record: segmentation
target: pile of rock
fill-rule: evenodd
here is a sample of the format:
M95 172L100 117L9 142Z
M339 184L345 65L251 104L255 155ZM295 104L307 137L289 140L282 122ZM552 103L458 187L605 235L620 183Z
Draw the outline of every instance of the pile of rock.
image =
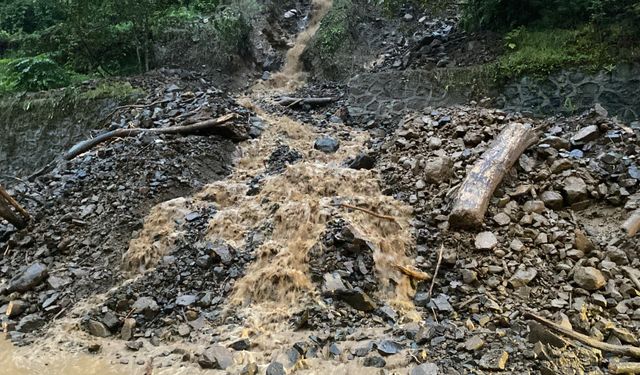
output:
M106 291L126 278L121 269L121 256L151 206L173 197L187 195L201 188L204 184L221 178L230 172L231 157L235 149L232 141L219 136L142 136L101 145L70 161L56 164L52 170L30 182L15 184L10 189L33 215L34 221L27 230L18 232L10 225L0 225L0 247L7 250L0 262L0 275L5 281L0 289L0 309L4 328L14 342L21 344L30 342L33 332L44 326L48 321L68 312L77 301ZM158 96L147 97L146 103L163 102L159 104L128 108L114 116L112 126L166 126L213 117L232 112L252 119L250 112L215 90L196 91L182 90L174 83L157 89ZM158 293L156 301L138 300L147 296L134 289L123 294L122 300L130 301L127 307L148 315L168 303L181 308L206 298L201 296L191 303L191 298L183 297L178 304L175 299L183 294L190 295L193 291L176 288L169 294ZM195 278L202 280L197 267L188 276L177 269L189 269L193 263L204 262L204 255L212 256L209 244L201 244L184 253L184 258L165 265L166 279L179 283L186 280L196 287ZM91 316L86 326L92 333L102 336L119 331L126 322L105 310L99 318ZM201 212L185 218L181 222L197 235L196 227L211 212ZM162 291L159 280L138 280L140 287ZM237 125L245 134L258 125L258 121L238 120ZM242 265L239 261L238 269L221 271L226 275L241 272ZM137 333L129 327L132 336Z
M431 315L433 306L441 317L454 315L467 321L469 326L495 333L502 327L513 327L523 308L541 310L547 314L564 314L574 329L614 342L620 342L619 336L606 327L613 325L632 331L640 329L640 297L626 271L640 266L637 256L640 240L626 237L619 227L629 211L639 206L637 159L640 154L640 126L629 127L607 118L600 108L580 116L542 121L524 119L495 110L458 107L407 116L397 131L381 149L380 168L389 193L413 205L416 215L417 261L427 272L435 267L439 246L443 247L443 268L435 290L442 293L453 308L441 309L436 297L426 304L425 316ZM505 124L511 121L532 122L541 133L540 142L524 153L494 194L483 227L479 233L453 232L448 229L448 214L456 189L470 167ZM521 343L517 355L509 357L509 369L514 370L526 359L529 344ZM422 293L417 293L416 306L422 303ZM578 365L583 370L597 363Z

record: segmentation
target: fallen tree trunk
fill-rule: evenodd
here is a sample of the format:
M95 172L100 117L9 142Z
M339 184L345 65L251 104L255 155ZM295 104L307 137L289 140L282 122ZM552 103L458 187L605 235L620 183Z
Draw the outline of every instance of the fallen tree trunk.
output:
M530 318L547 327L570 338L578 341L593 348L607 352L626 356L634 358L640 358L640 347L638 347L627 345L617 345L611 344L597 340L591 337L577 332L571 329L566 328L537 315L528 312L524 314L525 318Z
M632 213L629 217L622 225L622 229L627 232L628 237L632 237L636 235L640 230L640 208Z
M75 145L64 154L65 159L70 160L79 155L91 149L97 145L113 138L120 138L134 136L142 133L161 134L190 134L202 131L215 129L218 126L234 119L238 118L238 114L228 114L217 119L209 120L186 126L178 126L163 128L143 128L121 129L106 132L99 135L94 138L81 142ZM233 137L239 140L242 138L238 135Z
M336 101L336 98L330 97L308 98L281 97L278 101L278 104L284 106L288 107L292 107L298 105L303 105L305 104L314 106L321 105L325 105Z
M30 220L30 216L26 210L6 192L2 186L0 186L0 217L6 220L17 228L21 229L25 228ZM12 206L16 211L15 213L11 208Z
M610 362L608 369L610 374L640 374L640 363L630 362Z
M458 192L449 219L450 227L469 229L479 227L482 223L491 198L495 190L509 170L527 148L538 140L535 132L530 124L512 123L507 125L471 169Z

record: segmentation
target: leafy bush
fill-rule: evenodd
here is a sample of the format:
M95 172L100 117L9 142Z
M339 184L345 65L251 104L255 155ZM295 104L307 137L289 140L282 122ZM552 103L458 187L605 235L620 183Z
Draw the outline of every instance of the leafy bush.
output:
M218 36L222 46L226 51L239 53L241 55L248 55L250 51L249 44L251 26L246 17L239 10L231 8L226 8L217 14L214 21L214 26L218 33Z
M8 64L8 76L12 78L15 89L30 91L36 91L62 87L70 83L70 76L65 70L52 60L45 56L30 57L17 59Z
M518 1L506 0L468 0L463 7L463 22L469 29L488 29L498 31L507 31L519 26L535 26L545 28L572 28L591 21L602 24L625 19L632 22L639 20L640 10L640 3L636 0L522 0ZM634 29L639 30L637 24Z

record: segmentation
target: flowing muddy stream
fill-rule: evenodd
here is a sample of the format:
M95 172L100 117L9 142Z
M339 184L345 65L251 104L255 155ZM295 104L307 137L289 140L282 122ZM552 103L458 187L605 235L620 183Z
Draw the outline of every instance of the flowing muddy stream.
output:
M311 249L318 244L330 221L341 218L372 250L378 290L375 296L400 310L405 319L414 319L412 300L414 291L409 278L396 266L411 266L412 260L406 255L414 245L410 230L411 208L405 204L381 193L377 171L348 169L343 162L365 150L369 136L367 132L349 128L342 124L326 124L322 128L263 110L256 103L272 100L275 96L302 86L305 78L300 67L300 55L319 27L321 20L331 7L331 0L318 0L313 3L312 13L307 30L299 34L281 73L275 74L271 81L256 85L248 96L239 99L240 103L256 112L267 126L261 137L241 145L233 173L227 179L209 185L194 196L179 198L159 204L150 211L139 234L132 239L123 260L124 267L133 272L153 272L153 268L163 257L172 253L175 239L184 235L175 226L176 219L197 208L213 209L216 213L208 224L207 241L224 241L235 248L246 247L249 237L260 231L263 240L255 250L255 260L247 266L244 277L237 280L226 303L227 312L241 319L243 325L223 325L210 327L219 338L251 337L255 347L248 353L244 352L234 358L238 367L252 360L264 364L271 352L291 345L303 336L291 328L288 319L303 306L311 304L323 305L319 286L311 279L309 265ZM46 370L46 374L95 374L144 373L144 366L132 364L114 364L113 356L123 343L100 339L102 350L100 357L77 354L43 352L41 357L52 360L45 363L31 350L14 349L4 341L0 350L3 354L2 366L16 374L38 373ZM268 173L266 163L272 153L283 145L302 154L302 159L279 173ZM72 329L61 334L52 327L41 346L54 349L58 343L82 342L87 336ZM341 141L336 153L325 153L314 148L314 140L327 134ZM154 374L176 374L197 372L192 366L184 370L173 368L153 369ZM145 347L138 358L154 358L162 349ZM362 211L343 207L342 203L390 216L394 219L376 217ZM249 194L250 182L261 175L259 192ZM307 362L312 374L325 365L314 359ZM341 365L340 371L354 373L351 365ZM194 345L207 346L208 337ZM81 316L80 310L69 315ZM96 342L92 336L88 342Z

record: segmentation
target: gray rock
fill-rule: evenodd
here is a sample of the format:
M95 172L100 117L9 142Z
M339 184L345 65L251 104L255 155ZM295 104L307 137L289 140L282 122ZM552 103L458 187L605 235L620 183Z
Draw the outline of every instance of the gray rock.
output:
M547 144L554 148L558 150L564 149L565 150L569 150L571 147L571 143L567 140L563 138L555 136L550 136L545 138L539 143L543 144Z
M528 213L540 213L544 212L545 206L543 201L537 200L532 200L525 202L525 203L523 207L524 211Z
M437 365L434 363L424 363L420 365L415 367L411 370L410 375L437 375L439 370Z
M107 337L111 335L111 333L108 329L106 325L96 320L91 319L86 323L87 330L91 335L99 337Z
M545 206L550 208L554 210L558 210L562 209L564 201L562 196L559 192L555 191L545 191L540 195L540 199L543 201Z
M345 290L337 292L337 297L348 304L352 307L358 310L363 311L371 311L375 309L376 305L374 301L363 291L356 288L357 289Z
M139 297L134 303L132 307L135 313L139 314L141 313L146 317L144 318L150 319L154 317L158 313L160 309L157 303L153 298L149 297Z
M403 349L402 345L394 341L390 340L381 340L376 346L379 353L386 356L389 355L397 354L399 352Z
M339 142L333 138L329 137L321 137L315 141L314 146L315 149L322 151L326 153L332 153L336 152L339 148Z
M424 180L429 183L437 183L448 180L452 176L453 172L453 162L450 158L446 157L437 157L437 158L427 161L424 167Z
M370 357L366 357L363 362L364 367L369 367L382 368L386 366L386 361L380 356L372 356Z
M7 291L8 293L17 292L25 292L31 290L47 278L47 267L41 263L33 263L21 273L10 280L8 284Z
M604 287L606 283L606 279L604 275L598 270L592 267L587 267L577 266L574 270L573 280L576 284L582 288L590 291L594 291Z
M467 351L475 351L479 350L484 347L485 343L485 342L481 337L476 335L471 337L465 341L464 346Z
M124 320L123 325L121 329L121 339L127 341L134 337L133 336L135 331L136 322L135 319L129 318L128 318Z
M31 314L24 317L20 320L16 327L16 331L24 333L28 333L43 327L47 323L42 316L36 313L35 314Z
M480 368L484 370L498 371L502 371L506 368L506 364L509 356L507 352L503 350L498 349L494 349L489 351L482 356L479 362Z
M356 344L355 346L350 349L350 352L353 356L358 357L363 357L367 355L371 350L373 346L372 342L368 341L367 342L361 343Z
M229 345L229 347L237 351L248 350L250 347L250 343L249 339L244 338L246 339L241 339L234 342Z
M254 362L250 362L241 370L240 375L257 375L259 371L259 369L256 363Z
M186 295L182 295L177 297L175 303L179 306L189 306L194 304L197 300L197 296L188 294Z
M323 293L331 294L335 293L339 291L343 291L347 289L342 280L340 275L336 272L332 273L328 273L324 274L323 278L324 280L322 289Z
M529 321L529 333L528 338L529 342L534 343L539 342L553 346L559 348L565 348L568 343L561 337L550 331L545 327L538 323L534 321Z
M439 295L431 300L430 305L432 305L440 311L445 312L450 312L454 311L453 307L452 306L449 302L449 298L447 295L443 294L439 294Z
M599 128L595 125L590 125L580 129L571 139L571 143L577 145L581 145L594 140L599 137Z
M512 286L514 288L525 286L535 278L537 274L537 270L531 267L531 268L522 269L518 269L515 273L509 280L509 282Z
M233 356L231 352L226 348L222 346L218 345L213 345L205 350L201 355L198 364L203 368L220 369L224 370L233 364Z
M486 232L481 232L476 235L475 241L475 245L476 249L481 250L490 250L496 247L498 243L496 236L492 232L484 231Z
M502 212L497 214L493 217L493 220L500 226L505 226L511 223L511 218L506 213Z
M414 304L419 307L426 307L430 299L428 293L424 292L417 292L414 297Z
M268 366L266 370L266 375L286 375L286 373L284 367L281 363L277 362L273 362L268 365Z
M373 168L375 164L375 159L369 155L368 154L360 153L354 159L349 165L349 168L358 170L363 169L369 170Z
M567 202L571 204L583 201L587 198L587 186L583 179L575 176L570 176L564 180L563 190L566 196Z

